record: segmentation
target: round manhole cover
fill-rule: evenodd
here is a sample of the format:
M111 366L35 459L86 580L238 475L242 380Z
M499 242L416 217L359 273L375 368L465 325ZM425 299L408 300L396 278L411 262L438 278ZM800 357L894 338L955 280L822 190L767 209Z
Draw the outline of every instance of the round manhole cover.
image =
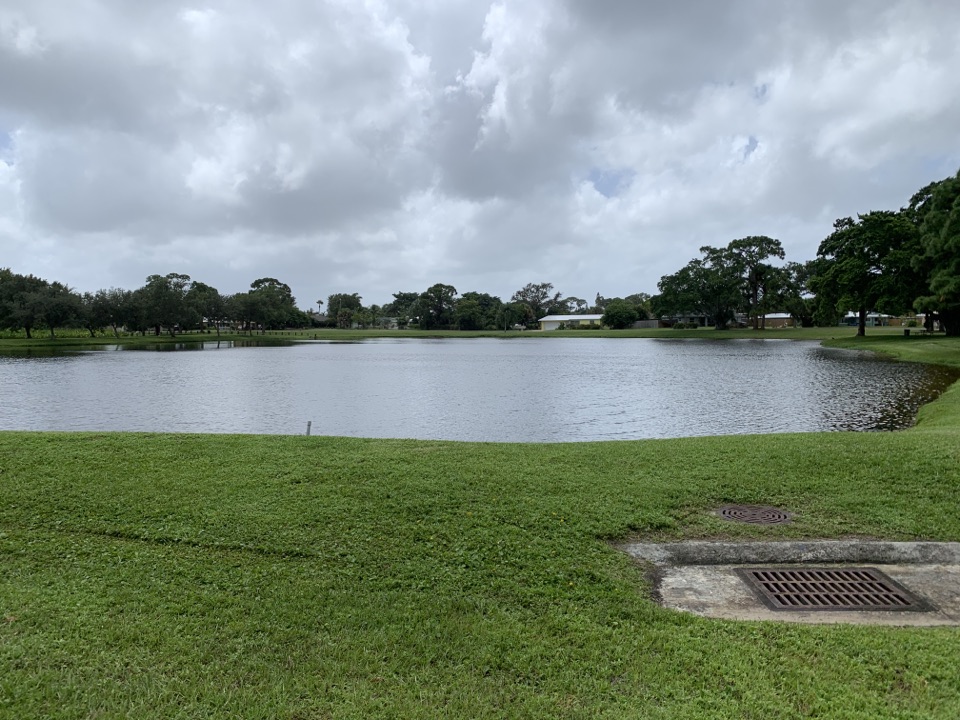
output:
M763 525L782 524L791 522L791 514L777 508L767 506L745 505L729 505L721 508L717 511L720 517L728 520Z

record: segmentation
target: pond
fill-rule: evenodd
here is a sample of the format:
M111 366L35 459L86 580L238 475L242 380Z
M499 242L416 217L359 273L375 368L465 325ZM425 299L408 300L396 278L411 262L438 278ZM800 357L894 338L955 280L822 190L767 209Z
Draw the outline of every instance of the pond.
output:
M921 405L935 398L960 375L957 370L889 361L870 354L826 348L804 341L564 338L513 339L379 339L353 343L312 342L282 347L236 347L230 342L208 342L171 352L111 347L71 353L0 355L0 430L97 430L222 433L303 434L309 420L313 434L371 437L521 442L559 442L835 430L887 430L909 427Z

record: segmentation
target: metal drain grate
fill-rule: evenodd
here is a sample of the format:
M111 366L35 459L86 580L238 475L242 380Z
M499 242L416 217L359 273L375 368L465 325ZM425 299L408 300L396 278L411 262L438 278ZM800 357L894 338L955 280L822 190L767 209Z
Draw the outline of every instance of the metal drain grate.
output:
M775 610L808 610L863 611L880 610L921 611L931 609L928 604L908 591L883 573L873 568L850 568L830 569L818 568L796 569L772 568L737 568L737 572L757 593L768 607Z
M717 511L718 515L724 519L754 524L761 524L765 525L789 523L792 517L790 513L773 507L750 505L729 505L721 508Z

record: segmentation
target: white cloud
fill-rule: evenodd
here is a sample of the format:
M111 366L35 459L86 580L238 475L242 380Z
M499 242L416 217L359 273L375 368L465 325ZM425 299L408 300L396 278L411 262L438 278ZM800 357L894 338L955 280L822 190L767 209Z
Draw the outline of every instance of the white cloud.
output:
M960 7L934 0L851 0L847 2L767 0L695 1L671 4L633 0L531 0L521 3L456 0L207 1L201 4L92 0L76 6L50 0L9 0L0 15L0 252L17 271L38 273L84 289L140 285L147 273L181 271L233 293L264 274L289 282L305 305L332 291L359 292L369 302L385 302L392 292L424 289L435 281L506 296L527 282L552 281L563 293L588 297L654 290L659 276L685 264L702 244L721 244L751 233L784 239L790 259L808 260L835 217L901 205L922 185L956 171L960 161Z

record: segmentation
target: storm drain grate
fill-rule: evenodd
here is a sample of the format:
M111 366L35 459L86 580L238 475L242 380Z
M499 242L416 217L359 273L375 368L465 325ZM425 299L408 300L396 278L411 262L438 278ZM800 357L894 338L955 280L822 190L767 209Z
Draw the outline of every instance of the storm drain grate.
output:
M830 569L817 568L797 569L769 568L738 568L737 572L758 594L767 606L775 610L812 610L859 611L882 610L917 611L929 610L930 606L883 573L873 568L852 568Z
M777 508L764 506L750 505L727 505L717 511L720 517L730 520L754 524L778 524L789 523L791 519L791 514Z

